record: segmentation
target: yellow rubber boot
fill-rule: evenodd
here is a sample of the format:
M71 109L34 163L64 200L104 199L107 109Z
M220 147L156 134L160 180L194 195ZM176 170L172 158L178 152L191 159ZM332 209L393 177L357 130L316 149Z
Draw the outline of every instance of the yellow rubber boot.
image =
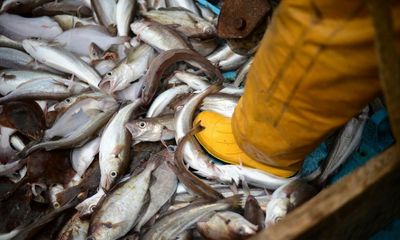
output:
M250 167L262 170L274 175L282 177L292 177L297 172L267 165L254 160L247 156L246 153L241 150L235 140L231 126L231 119L216 113L207 111L203 111L195 117L194 124L200 123L205 129L195 135L200 144L214 157L226 163L235 164L241 164L244 166Z

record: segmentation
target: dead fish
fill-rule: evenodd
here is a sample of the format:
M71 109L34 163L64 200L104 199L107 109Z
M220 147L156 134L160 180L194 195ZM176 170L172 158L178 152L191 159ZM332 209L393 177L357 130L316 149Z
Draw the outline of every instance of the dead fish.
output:
M40 6L35 8L31 11L34 16L40 16L44 15L51 16L57 15L64 14L79 16L84 17L88 17L92 16L92 10L80 1L74 0L64 1L66 0L59 2L57 1L46 3Z
M155 56L154 50L150 46L146 44L142 44L136 48L128 54L127 58L113 70L107 73L99 85L104 91L111 93L122 90L126 88L131 84L136 81L143 76L146 72L151 62Z
M130 0L118 0L116 7L116 19L117 31L119 36L129 36L129 26L133 18L135 10L135 7L136 1Z
M251 66L254 59L255 58L251 58L245 63L244 63L242 67L238 70L236 78L233 84L234 86L238 87L243 84L245 83L246 78Z
M226 94L216 93L218 94L213 94L206 97L202 102L200 110L205 111L209 111L217 113L228 118L231 118L234 112L236 106L240 98L236 96Z
M310 185L303 181L299 180L294 180L282 186L275 190L271 197L271 199L267 206L266 213L265 224L266 228L273 224L278 222L291 211L305 202L314 196L317 192L316 188Z
M216 36L216 28L210 23L202 18L191 12L186 10L178 9L160 9L158 10L153 10L143 13L144 17L152 21L157 22L164 25L171 26L172 28L188 37L206 38L210 38Z
M108 29L112 28L116 26L116 12L117 4L115 0L90 0L91 4L94 11L95 12L100 24L104 26Z
M125 102L130 101L132 102L139 98L140 98L141 93L143 85L144 79L142 76L139 80L131 84L126 88L124 90L118 91L114 93L116 99L121 102Z
M22 44L22 43L11 39L3 35L0 35L0 47L12 48L17 50L24 51Z
M58 35L62 33L62 30L58 23L52 19L46 16L33 18L28 18L22 17L18 15L4 13L0 15L0 34L1 34L15 41L21 41L28 38L38 38L46 40L52 40Z
M24 49L32 56L37 60L51 67L61 71L73 74L83 81L87 82L94 89L99 90L98 85L101 79L97 72L94 69L77 57L70 52L60 47L50 45L42 41L28 40L24 40L23 43Z
M201 16L199 11L195 3L195 1L191 0L168 0L168 6L171 7L175 7L182 8L186 9L190 11L198 16Z
M218 42L216 38L206 39L193 38L189 38L190 43L193 49L201 55L203 56L207 56L211 54L217 48L218 44Z
M43 112L37 103L33 101L28 102L26 101L14 101L3 105L2 111L0 115L0 123L4 126L10 127L16 130L23 135L29 138L37 141L41 139L43 135L45 127L45 117Z
M90 223L89 234L88 240L98 240L105 239L110 240L117 239L125 235L133 228L142 208L148 200L148 193L150 185L151 175L157 165L155 161L148 163L145 169L141 173L136 176L132 176L130 179L123 183L107 196L98 210L93 216Z
M190 228L198 221L203 218L212 214L216 211L221 211L230 209L235 208L241 205L240 201L241 197L240 195L236 195L236 196L229 198L210 203L204 202L199 202L190 204L187 206L171 213L163 217L156 222L143 237L142 240L157 239L173 239L181 233Z
M105 195L105 193L103 189L101 188L99 188L97 193L78 204L75 208L78 210L81 217L86 217L90 215L94 212L97 207L98 204Z
M46 66L36 63L34 59L30 56L24 52L11 48L0 47L0 67L6 68L19 69L43 70L50 70Z
M197 53L187 49L176 49L172 50L166 51L158 55L152 62L146 74L146 77L143 88L142 97L143 102L147 105L153 98L160 84L160 79L165 70L173 64L180 61L186 61L195 62L195 65L200 65L210 76L215 77L221 84L224 79L220 71L216 68L206 59Z
M247 61L248 57L246 56L240 55L232 51L228 45L225 45L218 50L214 52L214 53L207 57L208 60L215 64L222 70L227 71L232 70L237 68Z
M8 12L12 13L23 14L31 14L31 12L35 7L39 6L48 2L50 2L53 0L5 0L1 6L0 13Z
M183 157L183 149L187 143L193 136L195 134L204 129L200 125L196 125L186 136L181 139L176 150L175 157L175 161L169 163L169 165L175 173L180 181L185 185L186 189L194 195L196 195L202 198L207 200L216 201L223 198L222 194L215 190L207 184L201 180L185 167Z
M47 151L58 148L69 148L73 146L78 146L84 143L108 121L112 115L117 109L118 106L114 99L110 97L108 98L106 97L97 102L94 107L89 109L85 112L79 111L78 113L84 118L89 118L90 120L84 123L79 125L76 129L69 133L67 137L56 140L50 140L39 143L32 146L28 146L22 151L17 155L20 157L26 156L32 152L39 149L46 149ZM67 111L65 114L69 113Z
M189 93L192 91L190 87L185 85L181 85L179 86L173 87L163 92L156 97L150 106L146 114L147 119L148 118L152 117L156 117L162 114L163 112L172 101L179 95Z
M178 181L176 176L172 170L168 166L167 162L172 161L174 156L174 152L167 149L164 150L152 156L152 158L161 158L162 162L152 174L153 181L149 189L150 197L150 201L145 213L141 217L135 228L136 231L140 232L141 227L153 217L160 209L173 195L175 193ZM150 162L155 159L149 159Z
M40 78L29 81L25 83L20 84L17 88L5 96L0 98L0 105L10 101L23 100L46 100L48 99L61 100L74 95L80 94L90 89L88 84L83 83L60 78L56 79L45 77L47 78Z
M113 60L110 60L106 59L104 60L100 60L94 63L93 66L98 73L102 76L103 76L107 73L111 71L117 67L117 63Z
M200 11L202 17L206 20L212 23L214 23L218 16L208 8L203 6L197 2L196 5Z
M54 42L58 43L67 50L77 54L85 56L89 56L90 45L93 43L100 47L103 51L107 49L114 44L121 44L128 41L128 37L114 37L109 34L106 29L101 26L91 25L87 26L83 26L78 28L73 28L64 32L60 34L54 38Z
M69 29L80 27L91 25L96 25L96 22L94 21L90 18L80 18L75 16L63 14L59 15L53 16L53 18L64 31L71 30Z
M216 240L244 239L249 237L255 234L258 228L257 226L249 222L241 215L237 213L233 212L226 211L224 212L219 212L215 214L206 222L197 222L197 229L203 237L207 239Z
M97 61L102 60L104 54L104 50L97 45L96 43L92 42L89 46L89 55L88 55L90 59L92 64ZM102 75L101 73L100 75Z
M93 161L98 153L99 151L100 141L100 137L98 137L88 142L84 145L81 147L73 149L73 150L71 154L71 162L72 166L77 173L81 176L83 176L87 169Z
M128 166L130 157L129 156L130 152L131 138L129 133L125 126L134 111L143 104L139 98L138 100L124 107L113 117L104 130L101 139L99 151L99 157L101 172L101 180L100 185L107 192L125 172Z
M173 49L190 49L188 43L175 31L165 26L155 22L141 20L134 22L130 25L131 29L140 39L154 48L158 51L165 51Z
M89 220L85 220L80 218L79 213L75 213L72 217L64 226L58 235L57 240L84 240L86 239L89 227Z
M262 230L264 227L264 221L265 217L264 216L264 212L261 208L257 200L253 195L249 194L246 200L245 206L244 208L244 212L243 216L251 223L257 226L258 226L258 230Z
M62 79L62 77L51 73L42 71L24 70L18 70L6 69L0 71L0 94L2 95L6 95L14 90L20 85L29 81L40 78L45 78Z
M205 77L199 76L195 74L183 71L176 71L173 76L181 82L185 83L192 88L199 91L202 91L209 87L211 85L207 78Z
M174 119L173 115L166 115L161 117L140 119L129 121L125 126L128 130L132 136L132 139L136 142L143 142L147 141L154 142L160 141L169 140L173 139L175 134L174 127Z

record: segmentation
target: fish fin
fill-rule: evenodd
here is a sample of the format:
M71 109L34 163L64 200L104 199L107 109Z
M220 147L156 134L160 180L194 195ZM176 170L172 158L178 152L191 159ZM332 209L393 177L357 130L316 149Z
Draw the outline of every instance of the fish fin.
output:
M233 208L240 208L243 204L243 195L241 194L237 194L235 195L218 201L220 202L224 202L228 204Z
M246 180L244 176L242 175L240 176L242 185L244 192L248 195L250 195L250 189Z

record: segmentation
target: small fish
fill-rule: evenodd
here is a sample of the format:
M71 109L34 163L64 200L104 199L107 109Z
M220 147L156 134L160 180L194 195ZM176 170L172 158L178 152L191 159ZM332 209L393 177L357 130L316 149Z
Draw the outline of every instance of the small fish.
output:
M143 76L146 72L151 62L155 56L154 50L150 46L146 44L142 44L129 53L126 59L114 69L106 74L102 81L100 82L99 86L107 92L111 93L122 90L126 88L131 84L136 81Z
M4 68L34 70L48 70L49 68L40 64L36 63L32 57L24 52L11 48L0 47L0 67Z
M153 10L143 13L144 17L152 21L157 22L164 25L170 26L179 32L183 34L188 37L195 38L210 38L216 36L216 28L212 24L200 17L196 15L189 11L180 9L161 9L157 10Z
M0 98L0 104L4 104L6 102L20 100L46 100L48 99L61 100L74 95L80 94L90 89L87 84L59 78L57 79L49 78L45 78L40 78L29 81L21 84L14 90L5 96Z
M146 114L146 118L155 117L156 117L162 114L164 110L172 101L176 96L187 93L191 92L191 90L189 86L184 85L180 85L169 89L163 92L156 97L150 106Z
M243 216L250 222L255 225L258 226L258 230L260 230L264 228L264 221L265 217L264 216L264 212L261 208L257 200L254 196L250 194L247 198L245 203L244 212Z
M222 211L238 207L242 204L240 202L241 196L236 194L234 197L228 198L214 202L198 202L189 204L189 205L164 216L157 221L142 238L143 240L170 239L174 239L181 233L189 229L194 225L200 220L207 216L209 216L216 211Z
M168 2L169 7L175 7L182 8L186 9L190 11L198 16L202 16L200 14L200 12L196 5L194 0L169 0Z
M1 6L0 13L8 12L12 13L23 14L31 14L32 10L37 7L44 4L53 1L51 0L4 0L2 5Z
M143 142L147 141L154 142L173 139L175 134L174 127L174 115L166 115L161 117L140 119L135 120L128 122L125 126L128 130L132 136L132 139L136 142Z
M90 0L91 4L94 11L95 12L100 24L104 26L109 29L110 28L112 28L116 26L116 12L117 4L115 0Z
M85 172L90 165L92 163L99 151L100 141L100 137L98 137L88 142L84 145L82 147L73 149L71 156L71 162L72 166L77 173L81 176L83 176Z
M97 207L98 204L105 195L105 193L103 189L101 188L99 188L97 193L78 204L75 208L78 210L81 217L86 217L90 215L94 212Z
M288 214L288 213L308 200L317 194L316 188L310 185L303 181L299 180L294 180L282 186L275 190L271 197L271 199L267 206L266 212L265 225L267 227L282 220L282 218Z
M161 158L162 162L158 168L152 172L152 176L153 180L151 185L149 189L150 195L150 202L147 208L145 213L141 217L141 218L135 227L135 230L139 232L142 226L152 218L168 200L172 197L176 190L178 180L176 176L173 171L169 168L167 162L172 161L174 156L174 152L167 149L165 149L160 152L152 156L152 158ZM150 158L149 161L153 161Z
M37 60L55 69L68 73L73 74L83 81L87 82L94 89L99 90L98 85L101 79L99 75L93 68L70 52L60 47L50 45L42 41L32 40L27 39L23 41L23 46L26 51Z
M251 58L245 63L244 63L242 67L237 71L237 75L235 80L233 84L235 87L239 87L240 85L244 84L246 80L247 74L249 71L251 66L254 59L255 58Z
M135 7L136 1L130 0L118 0L116 7L116 21L118 36L129 36L129 25L130 25L134 15L135 11Z
M225 45L215 52L207 57L207 59L213 63L218 66L218 68L222 70L227 71L235 69L239 67L248 60L247 56L240 55L232 51L230 47L227 45Z
M134 22L130 25L132 32L139 36L140 40L148 44L160 52L169 50L174 49L190 49L188 44L176 31L158 23L149 21L140 20Z
M138 109L142 104L141 100L139 99L134 102L126 106L120 110L118 112L111 120L108 124L103 133L101 139L99 151L99 157L101 172L101 180L100 185L107 192L125 172L129 162L130 156L129 157L130 152L131 138L129 133L125 126L134 111Z
M12 14L4 13L0 15L0 34L1 34L15 41L21 41L28 38L38 38L46 40L52 40L58 35L62 33L62 30L58 23L52 19L46 16L33 18L27 18Z
M5 70L1 70L0 73L0 94L2 95L6 95L14 90L20 85L27 82L35 79L44 78L62 79L63 77L50 73L42 71L24 70L17 70L7 69Z
M62 29L62 30L66 31L71 29L74 28L90 25L96 25L96 21L95 23L91 18L79 18L75 16L63 14L59 15L53 16L53 18L59 25Z
M209 111L217 113L228 118L232 117L237 104L239 100L239 97L227 94L226 94L216 93L218 94L213 94L206 97L202 102L200 110L205 111Z
M202 91L209 87L211 85L206 77L199 76L195 74L187 72L181 71L177 71L174 73L174 77L180 81L187 84L189 86L195 90L200 91Z
M63 48L79 55L85 56L89 56L90 45L93 43L100 47L103 51L115 44L121 44L129 40L127 37L115 37L110 35L104 27L100 26L92 25L87 26L83 26L78 28L73 28L62 33L55 37L53 41L60 44Z
M22 51L24 51L22 44L22 43L11 39L3 35L0 35L0 47L11 48Z
M248 221L241 215L237 213L233 212L226 211L224 212L219 212L215 214L206 222L197 222L197 229L203 237L207 239L214 240L244 239L256 234L258 227Z
M143 206L149 201L148 197L148 193L151 181L151 174L157 166L156 162L153 161L148 163L146 167L140 174L131 177L125 182L121 184L105 198L100 207L91 218L88 240L112 240L117 239L125 235L133 228Z
M65 1L66 0L58 2L58 1L49 2L37 7L32 10L32 14L35 16L40 16L44 15L51 16L63 14L73 15L83 17L91 17L92 13L91 9L82 2L80 1L73 1L75 0Z
M204 39L196 38L190 38L189 40L191 45L193 49L201 55L203 56L207 56L211 54L217 48L218 44L217 38Z

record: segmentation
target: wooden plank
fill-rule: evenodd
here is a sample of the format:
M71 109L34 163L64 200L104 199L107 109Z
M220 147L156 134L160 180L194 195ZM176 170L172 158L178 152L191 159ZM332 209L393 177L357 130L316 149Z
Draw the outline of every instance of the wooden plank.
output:
M400 160L398 146L393 146L364 165L345 177L335 184L325 189L312 199L289 214L278 224L274 225L251 239L276 240L305 239L365 239L372 234L388 224L396 217L400 216L400 190L399 186L400 180Z
M392 13L390 8L391 8L389 1L373 0L367 0L368 7L372 16L375 32L375 43L377 51L380 73L380 78L383 91L390 118L393 133L397 141L400 141L400 57L395 46L395 33Z

